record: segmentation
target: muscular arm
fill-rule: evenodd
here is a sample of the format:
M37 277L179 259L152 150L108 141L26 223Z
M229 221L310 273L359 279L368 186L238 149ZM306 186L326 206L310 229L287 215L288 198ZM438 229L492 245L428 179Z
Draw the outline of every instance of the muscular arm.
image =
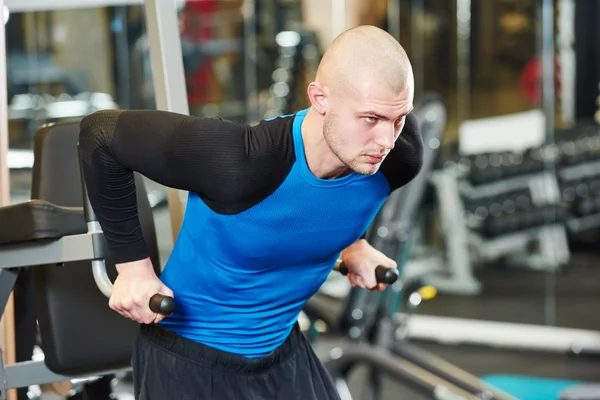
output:
M291 166L288 153L273 151L278 141L270 137L268 130L260 130L221 119L194 117L161 111L149 110L132 111L108 110L95 113L82 119L80 130L80 147L84 177L92 206L103 230L116 264L145 259L148 255L137 214L137 205L133 172L137 172L163 185L198 193L209 206L222 213L238 212L259 199L272 185L272 180L285 173L284 168L274 168L278 163ZM266 175L271 171L279 171L275 174Z

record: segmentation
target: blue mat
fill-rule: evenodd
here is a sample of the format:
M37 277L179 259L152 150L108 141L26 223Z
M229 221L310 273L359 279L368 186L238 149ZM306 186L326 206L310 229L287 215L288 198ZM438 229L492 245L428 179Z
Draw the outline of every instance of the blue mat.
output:
M520 400L558 400L561 392L572 386L579 385L586 382L570 380L560 380L556 379L532 377L513 375L489 375L482 378L483 381L515 397Z

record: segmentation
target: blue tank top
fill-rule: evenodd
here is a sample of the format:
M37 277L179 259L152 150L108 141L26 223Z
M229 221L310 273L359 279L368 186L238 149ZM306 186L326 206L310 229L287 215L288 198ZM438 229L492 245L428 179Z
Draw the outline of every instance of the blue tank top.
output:
M309 170L305 157L301 128L306 110L293 115L292 130L295 160L287 176L271 194L253 206L239 213L227 214L215 212L196 194L190 192L182 226L169 260L160 278L174 293L176 306L173 314L160 322L161 326L182 336L220 350L253 358L267 355L283 343L292 329L304 304L323 284L342 250L357 240L367 229L390 192L390 185L381 171L369 176L353 173L338 179L326 180L315 177Z

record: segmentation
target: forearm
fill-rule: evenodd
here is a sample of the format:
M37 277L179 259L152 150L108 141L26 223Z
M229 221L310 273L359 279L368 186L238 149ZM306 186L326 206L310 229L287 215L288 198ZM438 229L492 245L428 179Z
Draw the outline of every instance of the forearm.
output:
M113 146L117 122L123 111L118 110L112 110L95 113L83 119L80 126L80 132L79 143L83 174L90 202L103 231L113 258L116 264L145 259L149 254L142 235L137 213L136 189L133 171L125 166L116 155L116 150Z

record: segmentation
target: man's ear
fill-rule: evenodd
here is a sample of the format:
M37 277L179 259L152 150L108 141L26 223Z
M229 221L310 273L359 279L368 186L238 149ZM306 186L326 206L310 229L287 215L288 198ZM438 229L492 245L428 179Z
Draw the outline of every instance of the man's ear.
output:
M327 109L327 101L328 101L326 93L323 87L315 82L311 82L308 86L307 90L308 98L311 103L313 109L318 113L324 115Z

